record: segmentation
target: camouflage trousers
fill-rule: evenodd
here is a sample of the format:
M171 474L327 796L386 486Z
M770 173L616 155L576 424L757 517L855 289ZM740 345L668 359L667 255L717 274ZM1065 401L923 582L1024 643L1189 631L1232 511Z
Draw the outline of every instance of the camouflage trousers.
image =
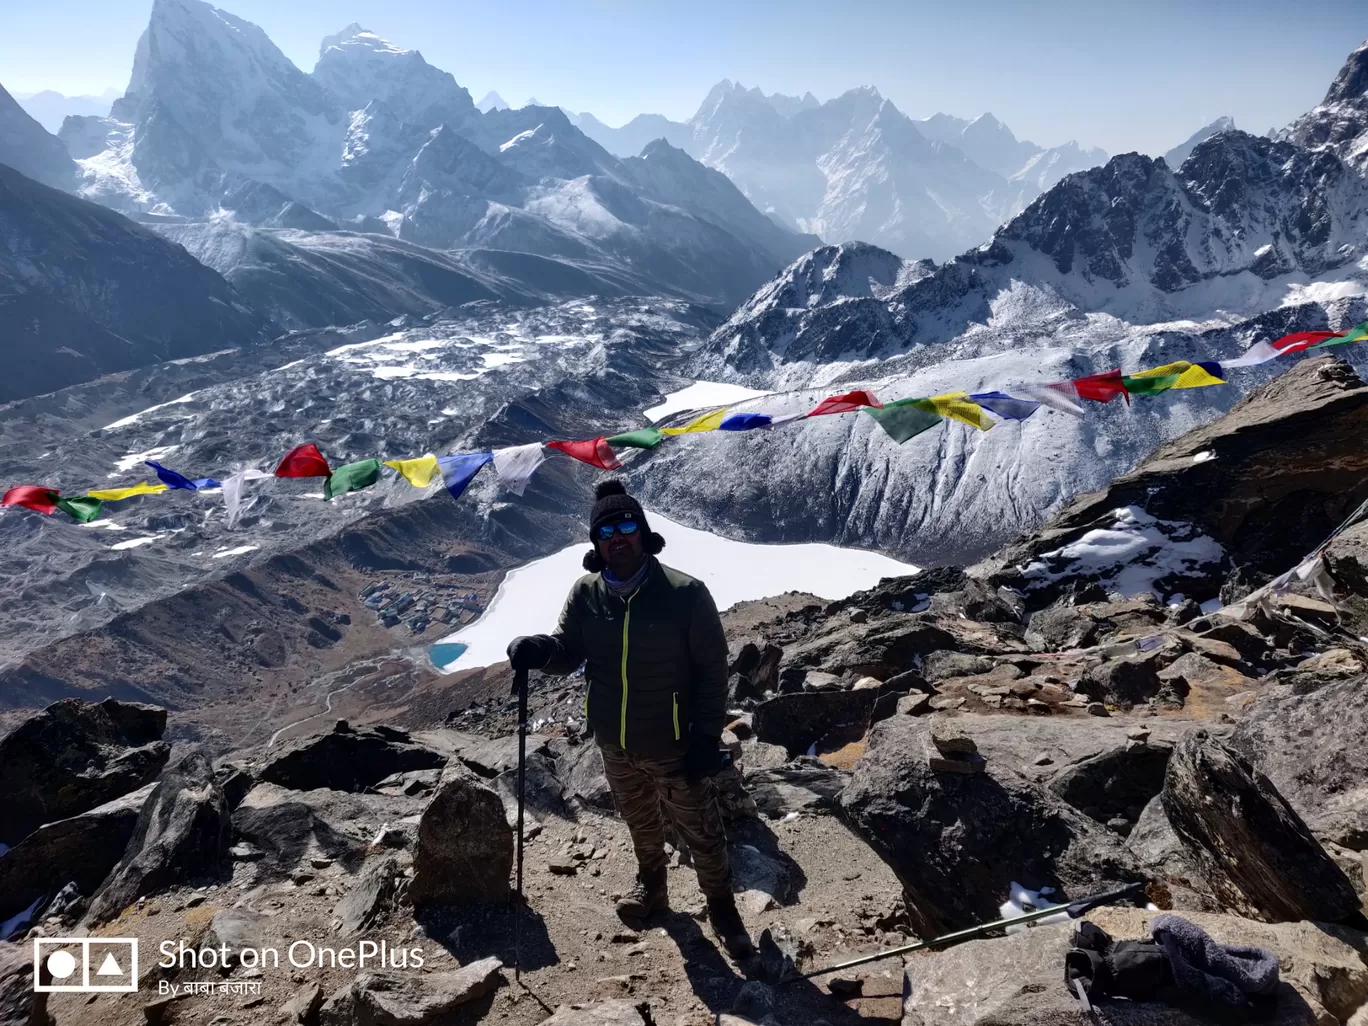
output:
M606 778L619 813L628 826L641 873L666 869L667 861L664 816L668 818L676 835L690 851L703 895L718 897L730 895L730 869L725 832L713 781L706 778L690 786L683 773L683 758L649 759L628 752L615 744L600 744Z

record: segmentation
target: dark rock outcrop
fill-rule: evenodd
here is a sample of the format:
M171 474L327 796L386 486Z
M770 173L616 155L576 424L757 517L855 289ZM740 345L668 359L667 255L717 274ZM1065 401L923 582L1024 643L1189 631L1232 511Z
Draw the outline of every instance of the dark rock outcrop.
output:
M1350 881L1314 838L1306 824L1266 777L1255 771L1243 757L1204 731L1195 731L1179 743L1170 759L1161 800L1173 829L1209 868L1210 885L1226 907L1276 922L1306 919L1327 922L1364 922L1359 900Z
M1302 360L1237 403L1227 415L1161 446L1133 471L1116 479L1106 490L1076 497L1044 529L1009 546L993 558L991 581L1018 589L1034 609L1047 605L1071 585L1067 567L1043 586L1023 570L1049 552L1056 552L1108 520L1114 510L1135 507L1156 520L1188 526L1214 540L1244 573L1271 578L1295 564L1368 496L1368 454L1359 441L1368 429L1368 388L1348 364L1329 357ZM1215 597L1224 575L1211 578L1207 592L1186 588L1187 597L1202 601ZM1194 460L1203 451L1213 458Z
M746 791L754 802L758 812L769 819L779 819L791 813L822 813L834 810L839 795L848 780L848 774L815 759L802 758L783 766L745 771L744 778Z
M121 858L134 832L141 812L155 785L149 785L73 817L44 824L0 858L0 921L28 908L36 899L54 893L68 882L74 882L80 893L88 896L94 893Z
M1118 838L1047 791L987 758L985 772L970 774L935 773L930 768L927 753L930 729L927 719L896 716L873 727L868 748L840 797L840 810L847 821L892 868L902 884L914 930L925 937L995 919L1014 879L1030 887L1053 886L1072 896L1094 893L1137 878L1133 860Z
M350 889L335 908L335 916L340 922L340 934L345 937L356 936L371 927L390 908L398 892L398 883L402 878L397 861L392 855L366 864Z
M392 774L404 771L439 768L448 761L442 753L413 742L408 732L385 726L354 728L339 720L330 732L291 740L270 754L257 769L257 779L292 789L304 791L322 788L345 791L359 791L373 786Z
M1368 677L1358 676L1329 682L1308 692L1297 684L1267 685L1244 713L1230 741L1264 775L1317 835L1354 850L1368 850Z
M613 798L603 769L602 758L596 744L579 744L571 749L560 759L559 766L565 785L565 797L606 811L614 808Z
M1093 699L1127 708L1143 703L1158 694L1162 683L1153 662L1145 659L1115 659L1105 661L1088 668L1079 680L1077 691Z
M265 878L285 877L312 857L331 858L350 870L358 866L369 844L411 845L414 839L410 828L398 825L420 814L424 802L408 796L359 794L323 789L299 792L264 782L253 788L233 812L232 823L236 836L264 853L261 872Z
M1050 783L1049 788L1067 803L1103 824L1121 817L1132 824L1138 820L1147 803L1161 792L1172 747L1167 745L1132 742L1102 753L1065 768Z
M506 899L509 892L509 876L513 860L513 834L505 816L503 802L497 793L472 779L457 775L446 781L424 811L420 820L409 896L415 904L491 903Z
M755 735L762 742L783 747L792 755L803 754L832 728L844 726L867 727L880 692L876 687L852 691L821 691L778 695L758 704L753 711L752 725Z
M25 721L0 740L0 831L11 846L42 824L78 815L155 781L170 755L170 746L161 740L166 725L166 709L108 699L99 703L65 698Z
M193 880L217 877L226 865L230 831L229 815L224 797L205 752L192 748L163 774L141 811L133 836L122 859L93 897L87 919L95 923L111 920L136 899Z

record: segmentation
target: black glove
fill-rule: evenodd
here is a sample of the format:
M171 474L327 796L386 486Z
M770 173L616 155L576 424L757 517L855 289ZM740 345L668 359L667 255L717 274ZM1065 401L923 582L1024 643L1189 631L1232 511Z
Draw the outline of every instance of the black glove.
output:
M513 671L524 670L541 669L547 665L555 651L555 641L548 635L520 636L511 641L506 651Z
M720 737L704 735L691 731L688 749L684 757L684 772L686 780L690 785L696 784L702 779L716 776L723 768L723 760Z

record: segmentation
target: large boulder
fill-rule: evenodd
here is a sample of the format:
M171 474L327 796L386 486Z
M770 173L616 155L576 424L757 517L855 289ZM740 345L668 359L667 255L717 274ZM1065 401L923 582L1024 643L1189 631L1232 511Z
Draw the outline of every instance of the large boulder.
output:
M1199 729L1182 740L1170 760L1160 800L1172 827L1209 869L1208 881L1226 908L1275 922L1308 919L1326 922L1363 921L1360 902L1351 882L1315 839L1306 824L1271 783L1234 750Z
M442 767L448 761L445 754L413 741L407 732L387 726L353 728L340 719L329 733L293 739L271 752L261 763L256 774L258 780L301 791L323 788L344 791L359 791L372 787L386 777L398 772Z
M1158 694L1162 684L1153 661L1146 659L1111 659L1089 667L1078 681L1077 692L1094 699L1128 709L1135 705L1144 703Z
M465 775L453 775L446 780L422 814L417 833L417 844L409 895L414 904L492 903L507 899L515 844L499 794Z
M0 920L4 920L31 906L36 899L53 893L71 881L83 895L92 895L119 861L133 835L141 812L156 785L150 784L76 816L42 825L0 858Z
M416 836L416 825L425 803L420 799L403 795L356 794L322 789L300 792L267 783L256 785L232 813L232 824L237 837L261 853L260 874L268 878L285 877L312 858L331 858L350 870L358 867L367 848L375 844L412 844Z
M559 760L560 774L564 780L564 797L609 812L615 808L611 790L605 775L601 753L597 745L592 743L583 743L568 748Z
M553 1015L543 1020L538 1026L650 1026L654 1021L652 1016L643 1014L642 1008L649 1009L649 1005L625 999L613 999L593 1003L565 1005L559 1006Z
M335 908L334 913L340 924L340 934L344 937L357 936L374 925L391 907L397 895L402 876L398 862L391 854L367 863L349 890Z
M1031 928L1002 938L973 941L943 951L908 957L904 1026L1096 1026L1100 1022L1123 1026L1209 1026L1213 1021L1200 1013L1160 1003L1113 1001L1099 1005L1099 1018L1089 1015L1064 987L1062 962L1076 923ZM1351 931L1309 923L1263 924L1228 915L1183 913L1220 943L1266 947L1279 957L1282 981L1271 1024L1297 1026L1344 1021L1368 993L1368 968L1360 957L1366 938ZM1139 940L1150 936L1150 923L1160 912L1121 908L1101 908L1085 917L1117 939Z
M111 920L140 897L192 880L217 877L225 867L231 826L226 801L205 752L193 747L163 774L140 813L133 835L121 860L92 899L87 920L96 923Z
M932 770L931 722L939 718L898 717L879 722L871 733L867 754L856 763L850 782L840 796L840 813L891 867L903 885L913 928L920 936L933 936L998 918L998 908L1015 880L1035 890L1050 885L1073 898L1109 889L1139 878L1133 860L1117 836L1078 812L1049 791L987 757L983 772L951 774Z
M1150 753L1141 753L1135 738L1144 736L1148 745L1167 750L1195 726L1191 721L1154 717L1140 724L1120 717L1063 716L1030 718L997 714L960 713L953 716L954 729L972 738L978 751L999 768L1008 769L1030 781L1051 785L1078 767L1087 767L1086 775L1102 772L1115 760L1125 762L1127 752L1136 758L1148 758ZM1163 779L1146 778L1153 789L1145 800L1158 794ZM935 714L931 722L943 720L946 714Z
M870 724L874 706L881 692L876 687L861 690L808 692L778 695L756 705L753 712L752 724L755 735L760 741L785 748L791 756L804 754L833 727L853 727L861 731Z
M385 971L360 973L355 979L328 998L319 1011L320 1026L433 1026L452 1021L457 1008L491 994L500 985L502 963L493 957L480 960L453 971L414 974Z
M1368 849L1368 739L1368 677L1356 676L1326 684L1308 692L1296 684L1267 686L1244 712L1230 742L1243 753L1275 786L1318 836L1355 850Z
M0 840L12 846L42 824L78 815L155 781L170 755L170 746L161 740L166 724L166 709L108 699L97 704L77 699L65 699L28 718L0 740Z
M1174 831L1163 808L1161 797L1157 794L1145 807L1126 840L1126 844L1150 880L1160 882L1168 892L1173 909L1217 912L1221 906L1211 891L1203 865L1189 847Z
M834 810L838 797L849 777L848 773L815 759L799 758L791 763L776 767L746 768L743 777L746 791L752 799L759 813L773 821L794 813L828 813Z

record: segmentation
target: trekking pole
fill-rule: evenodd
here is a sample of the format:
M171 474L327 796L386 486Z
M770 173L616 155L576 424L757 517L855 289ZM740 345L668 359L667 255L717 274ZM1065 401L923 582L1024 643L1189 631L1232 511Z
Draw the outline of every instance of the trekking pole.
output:
M1063 905L1059 905L957 931L934 939L919 942L861 957L828 967L789 977L781 981L780 985L811 979L818 976L917 951L951 945L976 938L1005 927L1030 923L1064 913L1071 919L1078 919L1092 909L1119 899L1131 897L1146 887L1142 881Z
M517 795L516 888L514 915L515 982L520 982L520 953L521 913L523 902L523 867L526 739L528 704L528 671L524 669L514 670L514 685L518 698L518 750Z

